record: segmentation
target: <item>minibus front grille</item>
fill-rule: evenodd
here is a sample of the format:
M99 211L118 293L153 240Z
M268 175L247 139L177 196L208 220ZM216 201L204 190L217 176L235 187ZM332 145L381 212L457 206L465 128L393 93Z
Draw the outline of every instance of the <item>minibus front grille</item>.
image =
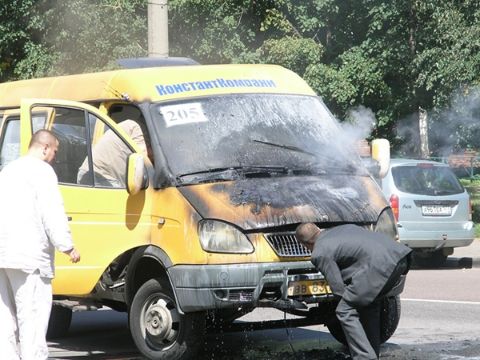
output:
M311 255L311 252L305 247L296 240L295 232L284 232L282 233L274 233L264 234L265 237L278 256L283 257L307 257Z

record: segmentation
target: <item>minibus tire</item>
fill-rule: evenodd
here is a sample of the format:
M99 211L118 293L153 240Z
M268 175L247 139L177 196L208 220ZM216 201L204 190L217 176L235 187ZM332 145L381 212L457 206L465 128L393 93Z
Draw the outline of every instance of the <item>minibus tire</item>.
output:
M149 359L166 360L181 360L193 358L197 354L204 339L205 329L205 313L190 313L180 314L169 284L159 279L150 279L141 286L135 295L129 313L129 324L132 337L139 351Z
M46 337L49 339L61 338L67 335L71 323L72 317L72 309L58 305L53 304L50 315Z
M395 296L393 297L389 297L382 300L382 305L380 317L381 327L380 340L382 344L388 341L397 329L399 323L401 311L400 296ZM325 324L332 336L339 342L347 346L347 343L344 332L338 319L334 315L329 323Z

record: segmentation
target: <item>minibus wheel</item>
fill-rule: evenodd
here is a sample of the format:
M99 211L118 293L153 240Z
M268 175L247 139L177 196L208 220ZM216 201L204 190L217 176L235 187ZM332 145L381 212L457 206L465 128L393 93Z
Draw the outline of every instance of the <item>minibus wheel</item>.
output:
M68 332L71 323L72 317L72 309L58 305L54 304L53 303L52 307L46 335L47 339L52 339L64 337Z
M167 359L171 360L188 359L196 355L203 340L205 332L205 313L187 313L183 315L178 311L178 307L169 284L159 279L150 279L142 285L135 295L129 313L129 321L132 337L139 351L149 359Z
M395 332L399 323L401 311L400 298L399 296L384 298L382 304L380 317L381 319L381 327L380 340L382 344L388 341L389 339ZM342 344L347 345L346 339L343 330L339 321L334 314L330 321L326 325L333 337Z

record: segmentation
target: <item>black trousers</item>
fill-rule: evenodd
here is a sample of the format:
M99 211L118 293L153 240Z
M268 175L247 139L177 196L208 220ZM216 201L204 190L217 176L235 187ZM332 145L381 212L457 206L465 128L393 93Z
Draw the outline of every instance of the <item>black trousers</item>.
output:
M400 260L382 289L376 300L367 306L361 307L357 307L349 303L342 298L336 308L336 315L340 322L346 338L351 356L353 360L375 360L379 358L379 353L381 342L381 309L382 301L389 292L398 282L402 274L408 273L410 262L409 256Z

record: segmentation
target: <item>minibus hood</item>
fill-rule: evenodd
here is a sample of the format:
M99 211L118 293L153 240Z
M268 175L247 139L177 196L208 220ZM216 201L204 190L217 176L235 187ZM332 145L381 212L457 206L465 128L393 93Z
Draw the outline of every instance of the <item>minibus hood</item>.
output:
M375 223L380 213L387 205L377 185L369 176L347 175L336 175L304 176L244 179L240 180L200 184L179 187L179 190L203 218L222 220L236 225L245 230L269 228L305 222L334 222Z

